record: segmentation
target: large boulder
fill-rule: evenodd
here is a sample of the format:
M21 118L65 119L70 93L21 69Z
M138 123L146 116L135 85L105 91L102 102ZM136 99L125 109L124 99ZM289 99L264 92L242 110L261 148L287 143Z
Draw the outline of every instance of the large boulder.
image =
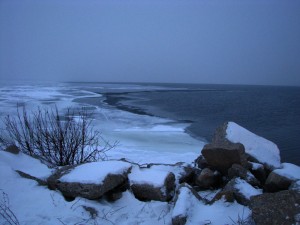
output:
M101 197L105 194L113 190L125 185L128 179L128 174L130 171L132 166L129 163L117 161L104 161L102 162L96 162L88 163L76 166L70 166L59 170L50 177L48 179L48 186L52 189L56 189L60 190L65 197L69 199L74 198L78 196L83 197L89 199L97 199Z
M202 150L202 154L206 160L208 164L212 166L218 170L223 174L227 174L228 169L234 164L239 164L245 166L247 165L247 158L245 152L244 146L243 145L239 143L221 142L215 142L217 143L206 144Z
M256 224L257 225L272 225L277 224L284 225L299 224L300 220L299 216L300 212L300 195L297 191L289 190L282 191L275 193L267 193L260 195L251 197L250 202L250 207L252 211L252 216Z
M216 194L216 195L211 202L212 203L222 198L226 198L224 199L229 202L233 202L235 200L239 203L247 206L250 202L250 198L253 196L262 194L262 190L261 189L257 189L252 186L244 180L243 180L239 178L235 178L231 180L230 180L222 190Z
M265 187L267 191L272 192L274 192L282 190L286 190L289 188L293 181L300 180L300 167L296 165L289 163L282 163L282 168L278 169L275 170L270 173L265 183Z
M171 172L166 171L162 171L154 169L145 168L143 169L137 168L133 170L129 177L132 192L136 198L142 201L149 201L153 200L160 201L167 201L171 200L174 195L175 189L175 175Z
M280 152L276 144L266 139L255 134L233 122L227 122L220 128L221 132L217 133L218 137L215 137L215 139L224 140L228 141L232 143L239 143L243 144L246 152L249 156L252 161L258 162L263 164L267 169L272 170L281 167L280 160Z

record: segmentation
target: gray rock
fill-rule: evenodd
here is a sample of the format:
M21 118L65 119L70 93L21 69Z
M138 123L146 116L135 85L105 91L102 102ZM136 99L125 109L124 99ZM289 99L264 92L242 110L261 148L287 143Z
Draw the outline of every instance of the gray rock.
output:
M214 143L205 145L202 151L202 154L206 160L208 164L212 166L218 170L223 174L227 174L228 169L234 164L239 164L246 167L247 165L247 157L245 153L245 150L243 145L239 143L232 143L226 142L220 143Z
M203 189L209 189L214 188L220 185L222 178L221 174L217 171L213 171L211 170L212 169L206 168L201 171L201 173L196 177L195 182L195 184L199 187Z
M153 200L160 201L167 201L171 200L174 195L175 187L175 176L174 174L170 172L165 178L163 186L159 187L155 187L150 183L145 183L139 184L141 183L135 183L131 184L131 189L133 193L136 198L142 201L149 201Z
M4 151L14 154L19 154L20 150L19 149L16 145L11 145L7 147Z
M172 225L185 225L187 220L187 215L178 215L172 218Z
M233 164L231 168L228 171L228 176L231 180L232 179L236 177L239 177L246 181L253 186L261 186L260 182L255 178L253 174L252 174L246 169L240 165L238 164Z
M276 224L285 225L297 224L298 216L300 212L300 195L297 191L289 190L282 191L275 193L267 193L260 195L251 197L250 203L250 207L252 211L252 217L256 224L257 225L272 225Z
M274 171L270 173L265 183L265 189L269 192L275 192L283 190L287 190L290 186L292 184L292 180L284 176L277 174L276 171Z
M116 172L109 172L105 177L102 182L90 183L72 182L68 182L61 180L64 176L71 172L71 171L77 167L82 166L81 164L76 166L69 166L63 167L55 172L54 174L47 179L49 189L57 189L62 192L66 199L72 199L78 196L93 200L94 199L98 199L108 192L112 195L116 193L120 192L120 187L128 183L128 174L132 167L128 166L127 170L122 173ZM116 191L113 190L116 189Z
M88 184L73 182L58 182L57 185L57 189L61 191L65 197L70 198L74 198L78 196L93 200L101 198L104 194L113 189L124 182L127 178L127 174L108 174L104 180L102 184Z

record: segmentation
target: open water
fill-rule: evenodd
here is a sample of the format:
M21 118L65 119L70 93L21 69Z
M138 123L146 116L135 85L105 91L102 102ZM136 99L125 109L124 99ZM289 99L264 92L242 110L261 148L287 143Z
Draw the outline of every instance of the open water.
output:
M140 114L147 114L176 120L190 123L186 130L190 135L201 140L210 141L215 129L220 125L226 121L233 121L253 132L270 140L277 144L281 152L281 157L283 162L291 162L300 165L300 149L299 145L300 135L300 87L252 86L230 85L208 85L186 84L154 84L162 89L107 93L107 102L118 106L119 108Z

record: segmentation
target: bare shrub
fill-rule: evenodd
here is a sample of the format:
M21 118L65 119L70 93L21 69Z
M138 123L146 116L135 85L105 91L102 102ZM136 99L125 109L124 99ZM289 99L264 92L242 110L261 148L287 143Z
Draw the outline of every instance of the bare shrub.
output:
M13 212L10 208L8 195L5 192L1 191L0 202L0 216L3 217L3 218L7 224L12 225L19 225L19 222L17 218Z
M25 153L32 156L36 156L50 163L58 166L71 165L94 161L101 160L105 157L105 152L109 150L115 146L115 144L111 145L103 139L99 131L95 130L92 124L92 119L90 114L85 109L76 110L68 109L64 115L60 115L57 108L53 109L39 109L29 115L24 106L22 112L18 109L16 117L8 116L3 119L5 130L0 135L0 142L4 145L15 144Z

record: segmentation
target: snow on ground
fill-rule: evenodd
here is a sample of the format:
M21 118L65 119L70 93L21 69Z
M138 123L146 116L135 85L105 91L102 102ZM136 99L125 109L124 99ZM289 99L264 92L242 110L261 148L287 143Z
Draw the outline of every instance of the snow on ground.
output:
M230 141L234 143L242 143L244 146L247 153L255 158L260 162L268 165L272 167L279 168L281 164L280 163L280 153L278 148L277 145L270 141L253 133L233 122L229 122L227 128L226 132L227 134L226 138Z
M289 163L282 163L282 168L274 170L273 172L285 177L286 177L292 180L300 180L300 167L296 165Z
M232 203L226 202L222 199L218 201L211 205L207 205L197 199L187 187L182 187L180 190L180 194L177 201L172 213L173 218L177 216L182 215L187 216L186 225L195 225L193 224L201 225L205 225L210 224L214 225L233 224L238 224L239 218L246 220L249 216L251 212L248 207L245 207L236 203L236 202Z
M50 170L46 171L44 165L37 160L21 154L17 155L0 151L0 173L1 177L0 182L0 189L8 195L9 201L9 207L16 216L22 225L36 225L40 224L53 225L69 224L67 225L82 224L90 225L97 224L107 225L116 224L126 225L139 224L147 225L158 224L156 225L170 224L173 211L173 203L160 202L156 201L142 202L134 198L133 194L129 191L124 192L122 198L114 202L109 202L104 199L94 201L81 198L77 198L71 202L67 202L58 191L52 191L42 186L38 186L37 182L20 177L13 169L21 169L32 173L40 171L41 174L34 174L43 176L49 174ZM193 207L189 206L188 210L190 217L187 224L204 224L210 221L212 225L229 224L233 224L232 220L237 221L238 216L248 217L249 209L242 206L236 203L226 203L221 200L212 205L206 205L199 201L190 200L187 204L193 203ZM154 180L156 180L170 169L168 166L156 166L151 175ZM4 219L0 216L0 224L5 223ZM126 165L121 163L121 167Z
M31 157L20 152L18 155L16 155L6 152L0 150L0 162L2 166L5 166L10 167L14 170L18 170L26 173L38 178L43 179L48 178L51 174L52 170L50 169L39 161ZM0 174L2 175L3 170Z
M59 180L63 182L75 182L89 184L89 183L96 184L102 184L107 174L117 175L118 174L123 174L127 172L131 167L131 164L125 162L115 161L105 161L103 162L94 162L88 163L78 166L73 170L69 173L61 177Z

